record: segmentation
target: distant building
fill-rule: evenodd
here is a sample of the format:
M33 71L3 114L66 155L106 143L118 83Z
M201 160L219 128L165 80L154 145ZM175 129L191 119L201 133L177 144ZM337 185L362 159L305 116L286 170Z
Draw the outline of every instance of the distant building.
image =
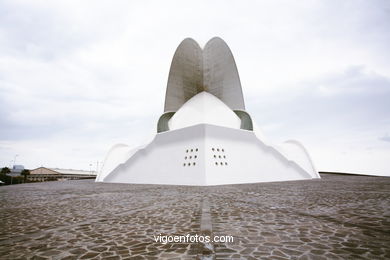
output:
M52 168L40 167L38 168L30 171L32 172L29 173L34 174L56 174L75 175L96 175L96 171L90 171L80 170L70 169Z
M30 176L29 174L28 179L31 181L42 181L63 180L86 179L96 178L96 172L94 171L77 170L73 169L48 168L44 167L40 167L30 171Z

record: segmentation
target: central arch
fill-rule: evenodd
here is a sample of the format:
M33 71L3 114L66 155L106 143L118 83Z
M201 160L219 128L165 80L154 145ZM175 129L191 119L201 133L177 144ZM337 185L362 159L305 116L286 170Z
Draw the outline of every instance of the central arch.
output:
M220 37L215 37L208 41L203 50L202 50L197 42L190 38L183 40L177 48L172 61L168 79L165 101L164 112L175 112L186 102L195 95L203 91L209 92L221 100L233 110L245 110L245 106L243 96L242 89L236 65L234 58L227 44Z

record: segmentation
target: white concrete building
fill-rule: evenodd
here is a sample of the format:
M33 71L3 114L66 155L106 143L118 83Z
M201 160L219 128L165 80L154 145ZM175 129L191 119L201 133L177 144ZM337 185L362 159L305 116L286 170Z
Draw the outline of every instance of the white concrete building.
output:
M156 135L151 142L143 146L134 148L121 144L115 145L108 153L101 171L95 181L105 182L191 185L212 185L297 180L320 178L306 149L297 141L290 140L278 146L273 145L266 140L246 110L240 81L235 62L230 49L221 38L212 38L202 50L193 39L185 39L177 48L171 65L166 94L164 112L158 122Z

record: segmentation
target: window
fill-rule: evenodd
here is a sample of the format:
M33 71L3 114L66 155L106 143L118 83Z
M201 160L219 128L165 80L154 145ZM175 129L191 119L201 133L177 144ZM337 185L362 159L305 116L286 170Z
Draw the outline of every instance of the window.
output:
M185 154L184 158L183 167L190 166L195 166L196 164L196 162L192 161L198 158L198 154L197 156L196 152L200 151L199 150L199 148L189 148L184 150L187 154ZM187 153L195 153L190 155L190 154Z

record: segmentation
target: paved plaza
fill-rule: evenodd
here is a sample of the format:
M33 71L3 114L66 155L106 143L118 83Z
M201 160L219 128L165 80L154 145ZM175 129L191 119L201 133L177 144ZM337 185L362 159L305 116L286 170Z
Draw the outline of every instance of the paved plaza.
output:
M390 259L390 177L375 177L322 174L322 180L317 180L200 187L95 183L91 180L45 182L0 187L0 214L1 218L0 241L0 259L232 259ZM160 235L202 234L234 236L234 243L155 243L154 236Z

